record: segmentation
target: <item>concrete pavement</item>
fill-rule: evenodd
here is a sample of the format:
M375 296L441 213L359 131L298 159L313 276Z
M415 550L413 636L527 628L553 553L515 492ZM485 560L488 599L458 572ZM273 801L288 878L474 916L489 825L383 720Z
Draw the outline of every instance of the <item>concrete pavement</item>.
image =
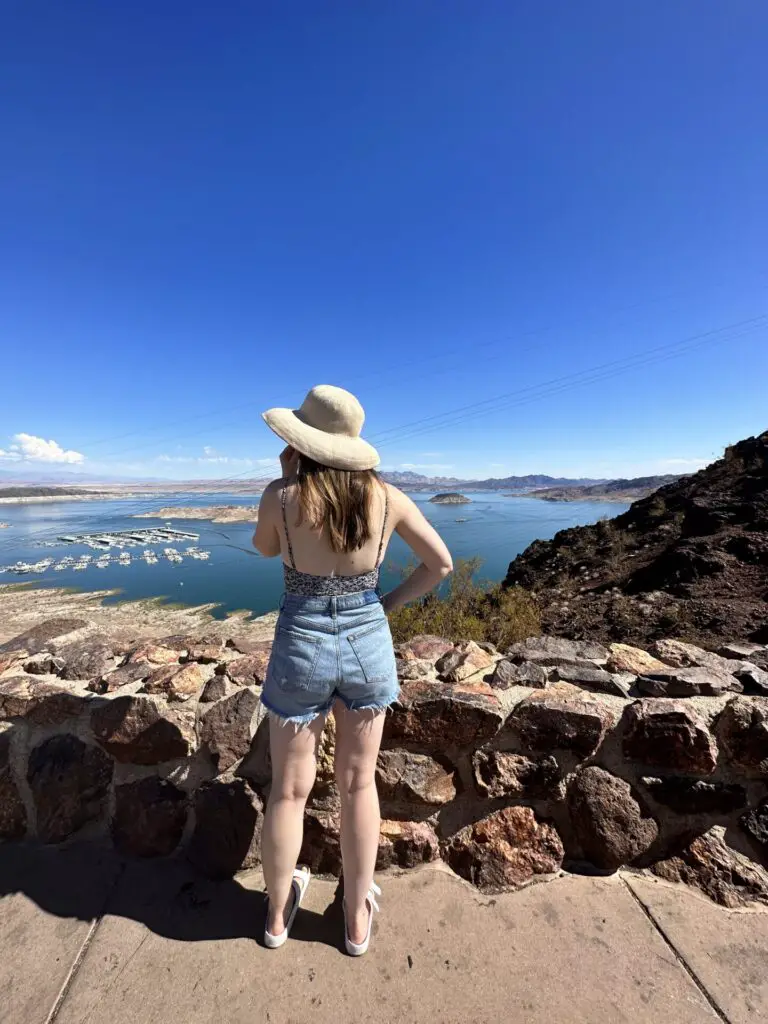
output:
M340 898L336 882L314 879L288 945L277 952L263 949L258 941L263 925L262 879L257 872L218 884L198 878L182 864L151 862L122 863L100 849L80 846L66 849L7 846L0 850L0 1021L4 1024L298 1024L305 1022L429 1022L433 1024L490 1024L499 1020L527 1024L711 1024L718 1021L745 1024L768 1019L768 911L728 912L685 889L630 874L597 879L569 875L513 893L487 898L439 865L380 879L384 890L370 955L357 961L343 955Z

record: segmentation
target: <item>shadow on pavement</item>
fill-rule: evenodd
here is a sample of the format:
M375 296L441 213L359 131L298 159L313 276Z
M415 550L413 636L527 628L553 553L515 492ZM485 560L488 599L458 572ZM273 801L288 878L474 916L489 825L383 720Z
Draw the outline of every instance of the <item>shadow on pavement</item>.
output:
M0 845L0 898L13 893L22 893L50 915L89 921L106 914L138 921L160 936L183 941L248 938L262 944L266 906L265 893L245 887L237 879L211 880L198 873L184 860L126 860L109 849L86 843L63 847L28 844ZM291 934L294 940L323 943L339 948L343 927L341 889L338 885L333 901L322 914L303 908L299 911Z

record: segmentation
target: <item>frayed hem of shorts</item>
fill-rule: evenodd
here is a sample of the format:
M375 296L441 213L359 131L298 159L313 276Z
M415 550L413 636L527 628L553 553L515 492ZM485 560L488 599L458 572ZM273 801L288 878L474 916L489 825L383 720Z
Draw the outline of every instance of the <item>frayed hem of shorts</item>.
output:
M302 715L294 716L288 716L270 706L262 697L261 702L265 709L270 720L282 727L291 727L297 732L310 726L314 720L320 717L326 718L332 708L328 708Z
M342 697L339 698L349 712L369 712L373 718L378 714L385 713L390 710L391 706L397 699L397 696L382 702L373 702L358 706L350 706Z

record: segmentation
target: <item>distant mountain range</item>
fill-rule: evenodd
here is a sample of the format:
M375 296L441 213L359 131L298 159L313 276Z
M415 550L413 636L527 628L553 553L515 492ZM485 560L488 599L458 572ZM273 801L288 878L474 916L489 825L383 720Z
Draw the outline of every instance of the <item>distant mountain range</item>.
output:
M544 488L560 486L579 487L605 483L603 479L589 478L557 478L546 475L511 476L503 478L490 478L481 480L452 477L431 477L408 471L401 472L385 472L381 474L383 479L392 484L410 489L419 490L460 486L465 489L525 491L537 488Z
M554 502L593 500L616 501L633 501L646 496L661 487L680 479L680 475L659 475L629 479L618 479L585 486L567 486L549 487L530 491L528 496Z

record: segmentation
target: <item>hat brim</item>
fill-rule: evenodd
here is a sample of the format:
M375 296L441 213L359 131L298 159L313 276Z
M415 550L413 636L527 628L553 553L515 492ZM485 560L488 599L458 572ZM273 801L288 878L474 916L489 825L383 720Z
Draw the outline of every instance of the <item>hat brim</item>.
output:
M380 462L380 456L374 447L361 438L329 433L311 426L303 421L296 410L285 408L274 408L262 413L262 417L272 431L302 454L321 464L334 468L348 470L366 470L376 468Z

